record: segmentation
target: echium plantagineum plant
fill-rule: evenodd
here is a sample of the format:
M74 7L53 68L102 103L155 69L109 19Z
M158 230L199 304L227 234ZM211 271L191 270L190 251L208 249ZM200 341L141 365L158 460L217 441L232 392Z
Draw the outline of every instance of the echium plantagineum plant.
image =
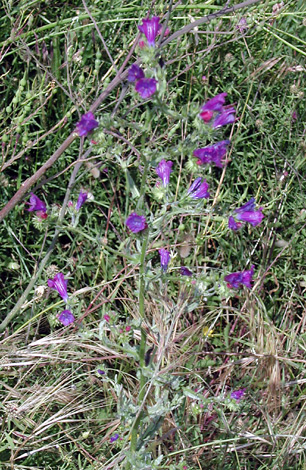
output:
M178 214L186 216L200 213L201 217L219 217L224 224L225 230L231 237L240 236L241 232L237 233L242 226L249 223L252 228L259 226L264 217L262 207L256 208L255 198L251 199L240 207L222 215L217 215L213 212L214 182L210 172L225 171L227 163L226 156L231 143L229 139L219 140L206 144L198 143L198 148L189 148L190 156L198 158L195 165L197 175L188 175L183 164L182 171L183 177L178 180L178 166L174 160L175 151L168 153L166 148L157 155L149 156L146 146L148 136L142 140L142 146L137 153L140 157L139 174L141 181L140 189L136 191L132 206L121 220L121 230L130 242L128 246L130 251L138 249L139 253L126 254L129 259L139 265L138 303L141 320L138 326L141 333L139 349L134 348L133 353L139 363L140 382L138 402L139 407L145 397L147 380L150 375L150 357L146 354L147 330L142 324L147 322L145 307L145 296L149 283L158 280L167 288L167 280L178 275L180 280L196 291L198 278L196 266L182 266L176 262L168 229ZM146 37L147 47L140 51L146 58L145 67L134 63L128 68L127 83L132 96L145 109L148 131L157 111L164 102L162 80L166 81L165 76L166 72L159 67L156 57L152 52L156 47L156 39L162 28L159 16L142 20L139 30ZM232 105L226 105L227 92L222 92L208 99L200 108L196 119L210 136L218 134L222 128L236 122L236 108ZM248 270L246 262L241 268L235 266L235 271L228 274L229 269L223 265L221 280L217 283L212 275L212 282L211 296L224 287L229 295L232 289L236 290L244 288L252 289L255 267L253 263ZM75 322L67 289L68 281L61 272L48 281L49 288L57 292L67 307L56 316L65 327ZM81 139L89 136L100 125L91 111L82 115L74 130ZM81 189L76 203L70 202L68 206L72 215L72 226L77 221L81 210L88 197L87 191ZM135 453L138 446L138 436L145 410L142 410L134 421L131 434L131 451ZM155 187L161 188L157 211L154 215L150 213L146 204ZM35 211L43 215L47 213L46 205L35 195L31 194L29 211ZM108 441L115 446L119 439L119 433L115 433ZM154 247L150 252L150 263L146 263L149 243ZM109 324L110 316L106 313L102 321ZM102 369L98 369L100 376L105 375ZM237 392L233 399L241 399ZM174 184L177 188L176 195L173 190ZM126 170L127 166L125 161L122 167ZM155 244L157 234L161 236ZM150 272L150 282L146 277ZM199 173L207 172L205 177ZM163 403L164 409L168 404Z

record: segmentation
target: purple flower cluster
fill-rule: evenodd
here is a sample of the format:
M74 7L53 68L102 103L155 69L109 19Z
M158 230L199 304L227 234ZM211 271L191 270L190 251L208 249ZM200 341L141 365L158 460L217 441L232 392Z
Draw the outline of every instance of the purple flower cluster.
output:
M261 223L265 215L262 212L263 208L261 207L256 210L255 198L251 198L248 202L239 208L234 211L234 216L229 216L228 226L231 230L236 231L240 229L244 225L240 222L250 223L254 228Z
M61 273L59 273L55 275L54 279L49 279L48 282L48 286L52 289L57 291L58 293L67 304L68 300L68 296L67 289L68 280L64 279L64 275ZM75 321L75 318L71 311L67 309L67 310L62 311L61 313L57 315L58 320L65 326L67 326Z
M235 272L224 277L224 280L228 283L228 287L231 288L238 289L243 285L250 289L252 288L251 282L252 284L253 280L254 270L254 265L252 265L250 270L247 270L239 272Z
M202 106L200 114L200 118L206 123L212 122L212 127L217 128L235 122L235 108L231 106L223 106L225 102L225 97L228 95L225 92L217 95L208 101Z

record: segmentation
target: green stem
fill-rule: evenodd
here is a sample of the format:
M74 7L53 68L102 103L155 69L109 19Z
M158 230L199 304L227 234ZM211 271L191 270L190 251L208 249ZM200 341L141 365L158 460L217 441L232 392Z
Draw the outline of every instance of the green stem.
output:
M147 245L148 241L149 233L148 230L144 238L141 252L140 267L139 304L139 312L142 321L145 317L145 258ZM145 365L146 336L145 330L141 326L141 339L139 351L139 363L141 372L140 381L140 389L138 399L138 405L141 406L143 399L145 395L145 390L146 378L142 372ZM131 451L135 451L137 444L138 431L142 416L142 412L140 412L134 424L131 435Z

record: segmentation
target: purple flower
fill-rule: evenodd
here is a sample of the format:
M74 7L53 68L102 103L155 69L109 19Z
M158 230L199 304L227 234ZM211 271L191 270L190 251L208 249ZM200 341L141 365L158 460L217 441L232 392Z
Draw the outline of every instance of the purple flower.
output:
M160 257L161 267L164 272L166 271L170 260L170 253L167 249L163 248L162 248L158 250L159 252Z
M64 275L61 273L57 273L59 274L56 274L53 280L51 279L48 280L48 286L52 289L56 290L65 302L69 301L68 300L67 288L68 280L64 280Z
M77 210L75 211L79 211L81 207L85 202L87 200L88 194L86 192L82 192L82 189L79 194L75 209Z
M105 371L100 369L97 370L97 371L99 375L105 375Z
M236 289L239 289L241 285L245 285L247 287L251 289L252 287L251 282L254 280L252 279L254 272L254 265L252 265L250 270L247 270L230 274L224 277L224 280L228 283L228 287Z
M222 112L217 115L213 122L212 127L215 128L219 127L235 122L235 112L236 112L235 108L231 107L227 109L223 109Z
M138 26L139 31L145 35L148 42L148 46L151 47L155 47L155 40L158 34L161 29L162 25L159 23L160 19L159 17L151 17L153 18L143 19L142 21L142 25Z
M129 69L128 72L128 76L127 78L129 82L133 82L140 79L144 78L144 76L145 76L143 71L137 64L133 64Z
M248 222L254 227L255 227L261 223L264 217L264 215L262 212L263 208L261 207L257 210L255 210L255 198L251 198L248 202L239 208L234 211L236 219L240 220L241 221Z
M112 443L116 441L117 439L118 441L119 435L120 434L115 433L117 434L115 434L110 438L110 442Z
M45 203L41 200L32 192L30 194L30 202L26 202L26 204L28 204L31 206L27 210L31 212L34 211L41 211L45 213L47 211Z
M188 277L192 276L193 273L186 267L184 266L183 265L180 269L180 271L181 275L188 276Z
M234 211L236 213L241 213L245 211L254 211L255 209L256 204L255 203L255 199L253 196L249 201L239 208Z
M198 177L192 184L188 190L188 194L194 199L198 199L207 198L211 195L208 192L208 190L209 186L205 179L204 179L202 183L202 178Z
M231 107L226 108L223 106L225 102L225 98L227 95L227 93L222 93L217 95L202 106L200 114L200 118L206 123L210 122L215 115L214 123L213 121L212 127L215 128L231 123L235 121L235 108Z
M156 84L159 82L153 78L142 78L136 82L136 84L135 88L136 92L140 94L140 96L144 99L151 97L156 91Z
M261 223L264 217L264 215L262 212L263 208L260 208L256 211L246 211L236 214L236 218L241 221L248 222L254 227L255 227Z
M244 388L242 389L240 389L232 392L230 395L231 398L237 400L235 401L240 401L240 399L244 396L245 392L246 389Z
M202 148L196 149L192 154L199 159L198 163L203 164L214 163L217 167L222 168L222 159L227 151L227 147L230 143L230 140L225 140L209 146Z
M156 172L158 176L162 179L163 185L165 188L169 183L170 179L170 175L172 171L173 162L171 161L166 161L163 159L158 165L156 169Z
M233 217L231 216L230 216L228 221L228 225L229 229L234 230L232 231L236 231L240 229L242 225L241 223L237 223Z
M75 321L75 317L74 316L70 310L65 310L58 314L57 316L58 320L65 326L67 326Z
M134 212L127 217L127 218L125 222L129 230L133 232L133 233L137 233L147 228L147 225L146 221L145 216L141 216Z
M226 91L217 95L208 101L202 106L201 111L205 111L208 110L213 111L217 111L217 112L221 111L225 102L225 98L227 95Z
M239 229L243 225L239 222L236 222L235 218L240 221L246 222L250 223L254 228L261 223L265 215L262 212L263 208L261 207L257 210L255 210L256 205L255 198L251 198L249 201L239 208L234 211L234 217L232 216L229 217L228 227L234 231Z
M88 112L82 116L80 121L78 122L76 126L77 128L77 132L80 137L82 136L86 136L94 129L99 126L98 120L97 122L92 112Z
M237 30L238 28L241 34L242 33L249 28L248 27L247 21L245 17L241 17L241 18L237 26L236 25Z

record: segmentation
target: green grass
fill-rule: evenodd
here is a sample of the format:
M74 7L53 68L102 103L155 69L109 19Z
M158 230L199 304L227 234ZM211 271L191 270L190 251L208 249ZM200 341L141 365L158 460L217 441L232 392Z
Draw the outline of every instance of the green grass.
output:
M101 124L89 139L75 140L31 190L47 203L49 217L42 221L26 210L26 196L7 216L0 226L0 323L13 311L0 340L0 469L129 469L305 469L305 450L305 246L306 221L305 202L305 8L302 1L288 1L275 16L272 9L276 2L262 2L215 19L165 46L158 58L136 48L126 68L140 57L149 76L156 72L160 87L158 97L143 103L132 87L116 86L94 114ZM108 54L82 2L4 2L1 18L1 115L2 163L1 167L2 207L12 198L23 182L40 168L73 131L78 120L116 76L136 38L138 26L151 8L150 2L88 1L87 5L107 46ZM227 91L227 104L235 104L239 120L213 134L198 117L200 106L212 96ZM224 6L224 1L173 4L169 22L170 34ZM192 150L230 137L229 164L222 169L196 166ZM247 225L235 234L227 228L227 216L253 196L266 216L258 227ZM46 284L59 271L65 275L76 324L64 328L55 317L66 305ZM223 276L246 269L255 264L254 289L228 290ZM163 158L174 161L167 199L156 186L155 165ZM191 204L185 196L190 183L200 174L209 182L210 199ZM145 215L149 225L148 238L128 232L124 221L133 210ZM93 194L80 210L78 224L72 225L69 210L61 211L65 199L76 202L80 188ZM158 251L163 246L172 251L168 273L161 275ZM151 14L166 15L171 2L156 2ZM230 398L231 392L245 387L245 395L239 402ZM244 15L249 29L242 35L236 25ZM179 266L187 266L194 273L192 278L180 276ZM76 161L88 151L87 160L77 167ZM119 439L111 443L110 438L118 433Z

